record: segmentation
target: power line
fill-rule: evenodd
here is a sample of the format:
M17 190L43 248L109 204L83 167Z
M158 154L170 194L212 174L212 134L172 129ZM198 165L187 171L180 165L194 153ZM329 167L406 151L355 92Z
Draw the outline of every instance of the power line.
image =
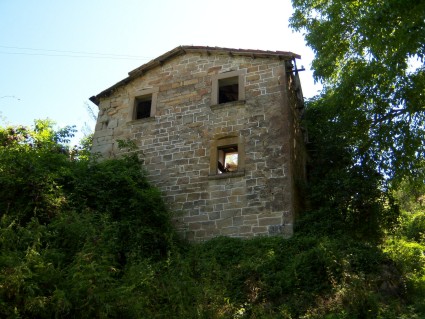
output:
M56 54L52 54L34 53L14 52L6 52L0 51L0 54L16 55L37 56L59 57L83 58L100 59L105 59L126 60L149 60L145 58L131 58L107 56L96 56L78 55L74 55Z
M139 60L149 60L153 58L133 55L128 55L107 53L79 51L74 51L58 50L48 49L30 48L22 47L4 46L0 45L0 48L9 49L21 50L36 51L48 52L65 53L69 54L54 54L42 53L20 52L10 52L0 51L0 54L21 55L46 56L68 57L81 58L109 59L116 59Z
M32 48L22 47L4 46L0 45L0 48L16 49L23 50L42 51L51 52L68 53L79 54L100 55L112 56L123 57L131 57L138 58L151 59L150 57L146 57L133 55L124 55L120 54L104 53L96 52L76 51L58 50L50 49L46 49Z
M0 97L0 99L7 98L12 98L18 100L20 100L20 98L18 98L15 96L7 95L9 96L4 96Z

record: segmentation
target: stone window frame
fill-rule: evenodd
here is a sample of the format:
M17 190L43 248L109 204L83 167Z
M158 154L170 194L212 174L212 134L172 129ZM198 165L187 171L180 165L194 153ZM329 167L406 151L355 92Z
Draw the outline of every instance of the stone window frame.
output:
M128 115L128 122L135 121L145 121L154 118L156 115L157 103L158 97L159 87L155 88L147 88L136 91L135 94L131 95L130 98L129 108ZM148 96L152 97L151 98L151 105L150 116L145 118L136 119L137 105L137 100L140 99L146 98Z
M210 170L209 179L219 179L231 177L245 176L245 148L244 141L243 137L238 135L235 133L233 134L219 134L212 140L210 150ZM237 171L233 172L218 173L218 150L227 146L237 146L238 154L238 167Z
M219 80L235 77L238 77L238 101L245 101L245 77L247 70L242 68L241 70L231 71L213 75L211 77L212 82L211 105L219 105ZM228 103L233 103L232 101ZM221 104L226 104L225 102Z

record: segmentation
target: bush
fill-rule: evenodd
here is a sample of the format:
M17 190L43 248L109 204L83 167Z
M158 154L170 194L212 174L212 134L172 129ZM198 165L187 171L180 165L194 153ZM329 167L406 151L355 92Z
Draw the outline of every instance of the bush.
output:
M301 318L305 319L328 318L386 318L421 318L425 312L424 213L403 214L393 232L386 230L387 222L378 222L380 230L367 237L367 230L370 225L359 225L361 216L371 215L371 223L384 212L391 212L392 206L387 207L378 192L371 194L365 206L349 185L359 185L360 177L353 181L345 180L346 185L323 196L319 194L320 185L314 189L311 208L298 221L295 235L289 239L274 237L245 240L221 237L202 243L184 244L177 241L167 208L159 191L148 183L140 162L135 156L98 162L68 151L66 147L57 144L58 134L48 126L39 125L37 133L25 128L0 131L0 317L11 318L165 318ZM337 180L335 175L327 181L324 190ZM325 199L322 206L316 199ZM367 192L370 183L361 190Z
M400 220L400 224L392 236L388 237L385 243L384 249L386 253L395 263L401 272L405 282L405 287L409 300L420 311L425 312L425 236L425 213L420 212L414 213L404 213Z
M98 162L77 154L62 144L73 132L71 128L56 131L50 121L38 121L33 130L24 127L0 129L0 212L1 216L0 239L0 317L46 318L59 317L99 317L118 316L122 310L131 306L128 302L133 291L129 283L121 281L127 269L133 269L133 263L165 260L175 243L175 237L169 213L159 191L148 183L140 162L136 156L132 156Z

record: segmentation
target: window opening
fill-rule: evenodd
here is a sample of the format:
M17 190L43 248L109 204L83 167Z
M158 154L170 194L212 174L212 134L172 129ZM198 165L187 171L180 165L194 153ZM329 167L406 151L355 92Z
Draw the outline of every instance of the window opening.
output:
M226 78L218 80L219 96L219 104L236 101L240 100L239 99L239 91L238 76L227 78Z
M232 146L227 146L218 148L218 173L220 174L228 172L236 172L238 169L238 148L237 144Z
M151 116L152 96L151 95L143 97L137 98L136 97L136 101L135 120L139 119L148 118Z

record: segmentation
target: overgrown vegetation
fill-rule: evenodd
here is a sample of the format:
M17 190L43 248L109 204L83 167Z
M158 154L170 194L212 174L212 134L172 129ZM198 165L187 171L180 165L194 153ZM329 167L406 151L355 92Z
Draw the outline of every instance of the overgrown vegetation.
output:
M131 156L116 160L97 162L88 158L86 149L69 149L65 144L74 132L72 127L54 131L51 121L37 121L33 129L22 127L0 128L0 316L6 318L96 317L117 316L133 306L129 301L133 299L132 292L137 283L124 280L134 265L146 265L148 272L151 264L166 259L174 244L174 235L168 211L157 189L149 185L136 156Z
M0 152L0 316L7 318L235 318L422 318L425 313L425 214L418 209L415 213L402 213L396 221L379 223L379 232L374 232L372 226L363 227L359 218L351 216L371 208L353 197L352 184L322 196L323 205L315 204L320 192L329 188L312 189L311 209L297 225L296 235L292 239L272 238L257 238L250 240L219 238L204 243L188 244L177 241L170 220L170 214L156 189L149 184L136 156L98 162L83 156L84 150L69 150L64 144L72 132L72 128L56 131L48 121L37 121L34 130L22 127L0 129ZM365 185L363 189L375 206L373 213L383 214L392 211L392 206ZM345 178L355 184L362 179L355 174ZM406 197L410 188L405 184L402 197ZM335 205L345 200L346 205ZM369 182L375 187L375 179Z
M425 273L424 140L425 76L423 63L425 54L425 3L418 1L346 1L292 0L295 12L290 24L296 29L305 32L307 42L317 54L313 64L316 79L324 85L323 93L306 102L305 123L311 139L309 146L310 162L306 209L297 222L295 234L290 240L277 237L246 240L219 237L204 243L192 244L180 242L174 232L168 210L158 190L149 184L136 155L98 162L89 152L90 140L86 139L81 148L69 149L66 144L73 131L72 126L56 131L50 121L37 121L33 129L22 127L0 128L0 317L9 318L201 318L406 319L425 318ZM131 151L132 144L122 142L120 146Z

